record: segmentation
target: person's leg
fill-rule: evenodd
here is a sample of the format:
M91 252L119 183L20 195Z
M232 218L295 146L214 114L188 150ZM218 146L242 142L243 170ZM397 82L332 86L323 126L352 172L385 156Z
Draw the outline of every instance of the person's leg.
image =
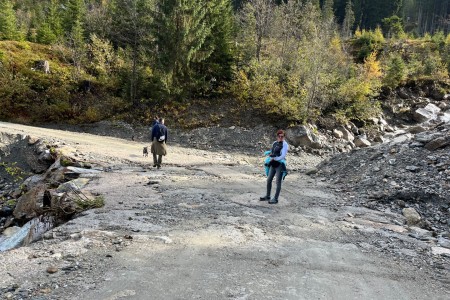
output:
M278 198L281 190L282 180L282 176L281 171L282 169L281 164L280 166L276 168L276 184L277 186L274 198L275 201L278 201Z
M162 155L158 155L157 167L160 168L162 163Z
M271 166L268 173L266 189L266 194L265 196L260 198L260 200L269 200L270 198L272 186L272 182L274 177L276 173L276 169Z
M152 153L153 157L153 167L156 167L157 165L157 156L155 152Z

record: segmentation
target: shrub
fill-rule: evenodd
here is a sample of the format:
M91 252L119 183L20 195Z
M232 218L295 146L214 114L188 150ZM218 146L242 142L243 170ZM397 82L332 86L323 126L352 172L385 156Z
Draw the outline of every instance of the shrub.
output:
M392 54L389 58L387 63L386 70L386 74L383 80L383 84L388 87L392 89L396 88L401 83L406 80L407 70L406 65L402 58L399 54Z
M102 196L97 196L96 198L90 199L86 198L84 199L80 197L78 197L75 201L76 205L78 206L78 210L84 211L85 210L96 208L99 208L104 206L104 197Z
M367 31L363 29L362 31L357 31L355 34L355 38L352 43L358 50L357 54L357 58L359 62L363 62L370 54L381 49L385 41L384 37L380 28L378 28L373 31L371 30Z

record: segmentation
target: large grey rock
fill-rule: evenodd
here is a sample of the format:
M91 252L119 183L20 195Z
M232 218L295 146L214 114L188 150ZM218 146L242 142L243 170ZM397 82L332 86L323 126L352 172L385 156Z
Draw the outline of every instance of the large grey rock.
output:
M346 129L345 127L342 127L338 129L343 133L343 139L347 140L345 141L353 142L355 138L353 134Z
M40 184L35 186L30 190L20 197L17 201L16 207L13 212L14 217L18 219L31 219L39 215L39 211L41 207L43 197L46 186L45 184Z
M371 143L366 139L362 137L356 137L354 141L355 145L358 147L364 148L362 147L367 147L371 146Z
M416 225L417 224L421 221L421 217L417 211L413 208L404 208L402 211L402 213L406 219L406 222L408 226Z
M286 133L288 141L294 146L297 147L303 146L304 147L308 147L316 149L322 149L323 145L318 136L311 132L306 126L301 125L293 127L287 129Z
M414 120L418 122L425 122L431 120L436 119L438 114L441 110L440 108L435 105L431 103L428 103L424 108L420 108L415 111L413 115Z
M333 132L334 137L338 138L340 138L338 139L343 138L343 133L342 131L338 129L334 129Z
M427 143L433 140L443 136L443 134L438 132L431 133L429 132L423 132L416 134L414 138L415 141L426 144Z
M450 136L448 137L440 137L433 140L429 142L425 145L425 148L431 151L441 148L442 148L450 144Z
M54 221L53 217L39 217L33 219L28 222L22 227L11 235L5 239L0 240L0 252L16 248L23 245L25 246L41 238L43 234L54 227Z
M420 132L425 132L426 130L426 128L422 126L418 125L417 126L413 126L408 129L409 132L413 134L422 133Z
M58 187L56 190L57 193L60 193L74 191L78 191L82 189L88 183L90 179L86 178L78 178L64 183L58 186Z

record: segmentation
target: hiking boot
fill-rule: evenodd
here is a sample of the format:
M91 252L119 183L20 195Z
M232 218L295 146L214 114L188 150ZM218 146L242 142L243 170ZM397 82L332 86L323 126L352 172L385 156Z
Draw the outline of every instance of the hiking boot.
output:
M268 204L269 203L270 204L277 204L278 203L278 199L272 198L274 199L269 200Z
M154 163L153 167L157 167L156 163L155 165Z
M260 201L265 201L270 200L270 196L262 196L261 198L260 196Z
M157 165L157 169L160 169L161 167L161 165Z

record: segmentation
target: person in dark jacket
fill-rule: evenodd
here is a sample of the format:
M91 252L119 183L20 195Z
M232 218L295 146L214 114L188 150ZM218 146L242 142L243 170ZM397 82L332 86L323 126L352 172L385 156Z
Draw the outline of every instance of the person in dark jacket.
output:
M164 123L164 118L160 118L158 122L153 126L151 134L151 139L152 143L151 148L151 152L153 155L153 167L161 168L162 160L162 156L167 155L167 144L166 146L168 135L168 130Z
M157 116L155 116L151 124L150 128L150 132L152 133L153 127L157 124L159 123L159 119L161 119Z
M269 200L268 204L277 204L279 196L281 191L281 187L283 176L283 169L285 173L286 168L285 167L286 163L285 158L287 154L289 146L285 139L285 130L277 130L277 140L272 144L272 148L269 154L270 159L267 164L269 168L268 173L266 191L266 195L259 198L263 201ZM272 181L276 174L276 182L277 186L274 198L271 199Z

